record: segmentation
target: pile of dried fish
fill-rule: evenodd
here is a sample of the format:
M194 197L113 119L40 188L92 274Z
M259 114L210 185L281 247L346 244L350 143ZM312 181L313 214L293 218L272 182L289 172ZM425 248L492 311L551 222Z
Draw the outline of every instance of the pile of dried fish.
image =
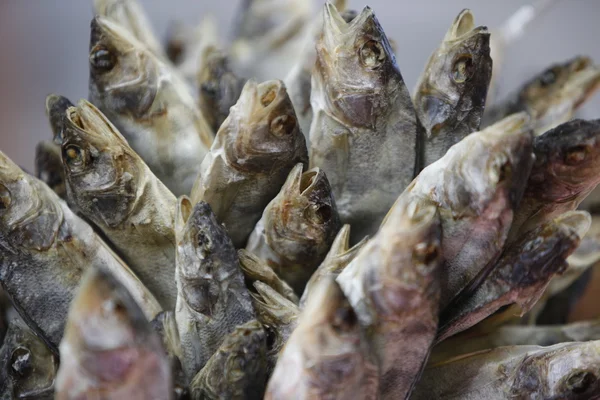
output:
M503 103L487 93L499 74L491 59L514 40L539 10L492 33L476 24L469 9L460 12L427 63L412 98L397 65L393 47L369 6L359 12L345 9L345 0L326 4L318 11L306 0L245 0L230 43L222 43L215 22L207 18L197 28L173 27L167 46L161 46L136 0L95 0L89 51L89 98L75 103L59 95L47 96L46 109L53 137L36 148L36 178L0 153L0 399L406 399L600 399L600 330L598 321L564 324L592 266L600 262L600 217L587 213L597 208L598 192L581 205L600 182L600 120L573 119L579 107L600 87L600 68L586 57L577 57L540 72Z

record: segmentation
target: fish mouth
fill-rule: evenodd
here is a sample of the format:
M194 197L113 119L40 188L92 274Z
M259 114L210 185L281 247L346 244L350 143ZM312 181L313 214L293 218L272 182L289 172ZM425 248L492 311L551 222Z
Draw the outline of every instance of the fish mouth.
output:
M558 224L565 225L574 231L579 238L583 238L588 231L590 227L592 222L590 214L586 212L578 211L572 211L562 215L555 219Z
M474 18L472 12L468 9L463 9L455 19L448 31L444 40L452 42L455 41L463 41L468 39L471 37L484 34L489 34L489 29L485 26L481 26L475 27Z

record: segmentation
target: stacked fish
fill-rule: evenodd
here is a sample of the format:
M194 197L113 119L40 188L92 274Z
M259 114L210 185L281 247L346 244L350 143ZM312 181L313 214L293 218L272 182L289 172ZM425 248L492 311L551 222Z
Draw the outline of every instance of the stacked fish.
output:
M600 397L600 329L597 322L532 327L543 315L562 323L569 308L552 306L553 296L571 291L600 256L600 220L577 208L600 182L600 120L571 119L600 85L600 69L584 56L554 65L523 85L512 98L493 104L489 88L496 76L490 53L509 43L507 33L476 26L470 10L461 11L428 62L411 99L397 64L392 45L370 7L355 13L339 0L313 12L312 3L304 0L245 0L231 43L220 43L216 24L208 18L196 30L176 25L165 48L156 38L136 0L95 0L91 25L89 101L72 102L60 95L49 95L45 106L54 138L36 147L36 179L0 152L0 311L0 399L405 399L588 399Z

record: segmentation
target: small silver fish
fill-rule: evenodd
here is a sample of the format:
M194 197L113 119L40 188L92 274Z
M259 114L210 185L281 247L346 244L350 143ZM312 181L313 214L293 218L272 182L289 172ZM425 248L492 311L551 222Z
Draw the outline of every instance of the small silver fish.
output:
M478 352L430 365L426 369L411 399L420 400L452 399L473 400L538 399L591 399L596 397L600 390L600 341L590 341L558 344L550 347L528 346L513 346Z
M154 332L141 310L124 286L106 271L90 267L82 280L76 296L70 308L64 337L60 345L60 354L61 362L56 380L55 389L57 400L112 399L123 399L140 400L144 399L171 400L173 396L173 388L169 361L158 334Z
M423 137L419 139L423 141L423 168L442 157L451 146L457 143L469 134L479 129L492 72L492 60L490 56L490 34L485 26L475 27L473 14L466 8L455 19L440 45L430 57L417 85L413 100L417 116L425 131Z
M303 164L297 164L292 170L279 193L266 207L261 218L250 235L246 249L262 259L298 293L302 292L307 281L325 257L341 225L330 185L324 172L318 168L312 169L303 173Z
M62 158L69 201L76 206L77 210L100 229L124 258L136 274L166 309L173 309L176 301L175 268L175 238L173 233L176 198L157 178L130 146L114 125L91 103L81 99L77 106L61 110L64 126L62 138ZM49 109L56 100L58 96L50 96L47 101Z
M312 76L311 103L314 115L310 135L310 166L320 168L326 173L332 188L342 222L352 225L352 241L356 242L367 235L373 234L398 195L406 188L414 176L416 164L416 141L417 131L416 118L411 99L386 36L373 11L368 6L350 23L346 22L330 2L325 7L323 32L317 44L317 60Z
M439 342L478 323L504 306L513 306L510 312L515 313L517 308L521 316L532 308L543 293L552 278L566 269L566 259L575 249L589 228L591 219L587 212L572 211L558 217L529 232L504 250L503 254L487 277L474 289L468 289L460 295L461 299L450 306L441 315L437 341Z
M378 399L379 377L377 363L369 346L366 335L352 307L333 278L327 277L318 284L309 300L296 328L282 351L274 371L269 381L265 400L287 399Z
M212 400L229 399L233 400L256 399L262 398L265 388L267 379L266 362L266 333L259 322L253 320L235 328L233 332L227 335L219 348L208 361L204 367L194 378L190 384L191 398L197 400Z
M285 89L283 82L275 80L258 84L253 80L249 80L244 87L240 98L219 130L209 154L202 161L200 173L191 194L192 203L202 200L210 204L219 221L225 225L236 248L244 247L249 235L260 218L265 207L276 196L292 168L298 163L308 164L308 154L304 137L299 128L293 107Z
M189 380L198 373L221 344L227 334L233 331L235 327L255 318L250 296L245 284L235 248L225 229L219 224L209 205L202 201L193 206L187 197L181 196L178 204L176 232L177 239L176 268L175 278L178 292L175 316L181 344L183 369Z
M213 139L213 133L197 106L186 83L174 68L160 60L122 27L102 17L92 19L89 58L90 77L89 82L89 98L117 127L158 178L176 194L188 194L199 171L201 161L208 152Z

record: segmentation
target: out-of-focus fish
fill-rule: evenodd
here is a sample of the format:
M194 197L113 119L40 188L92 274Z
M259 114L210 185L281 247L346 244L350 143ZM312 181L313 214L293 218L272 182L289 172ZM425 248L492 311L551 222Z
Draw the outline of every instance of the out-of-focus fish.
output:
M62 166L61 147L53 141L41 141L36 145L35 166L35 176L51 188L61 199L66 200L67 195L66 192L64 171Z
M474 400L537 399L595 399L600 389L600 340L580 343L564 343L549 347L529 346L519 346L503 347L474 353L431 365L427 367L411 399L420 400L451 399Z
M12 311L12 307L8 295L0 284L0 346L2 342L3 344L4 337L8 328L8 323L9 315Z
M199 106L201 111L214 132L217 132L220 127L229 114L231 107L235 105L239 98L246 80L237 76L231 69L229 65L229 60L226 54L215 47L211 46L206 48L203 54L202 61L198 72L199 102Z
M473 335L466 332L445 340L434 347L430 359L430 364L436 364L454 357L479 351L505 346L528 345L549 346L566 342L581 342L593 340L600 340L600 320L579 322L566 325L531 326L513 325L502 326L488 334Z
M576 209L580 203L600 182L600 119L598 120L573 120L565 123L535 138L533 145L536 160L533 166L523 197L515 215L509 235L508 242L515 240L520 235L544 222L568 211Z
M318 284L309 300L296 328L282 352L268 384L265 399L273 400L280 399L378 399L379 378L377 362L371 350L365 333L349 301L333 278L327 277Z
M424 137L420 138L423 142L423 168L442 157L451 146L457 143L469 134L479 130L492 71L492 62L489 45L490 37L487 27L474 25L474 17L470 10L464 9L455 19L440 45L430 57L424 71L421 75L414 96L414 103L417 116L424 129Z
M246 0L242 4L235 21L231 51L232 60L239 71L245 76L251 76L260 80L273 79L283 79L290 70L302 56L302 50L307 30L310 31L313 14L313 2L304 0Z
M284 297L295 304L298 304L299 299L290 286L276 274L270 266L264 261L254 254L244 249L240 249L238 252L238 256L242 270L245 276L248 287L252 287L253 282L258 281L265 283Z
M352 262L362 248L368 242L368 237L362 238L364 239L350 248L350 225L344 225L339 231L324 260L315 271L308 282L300 300L300 307L303 308L306 302L317 282L327 276L335 278L339 275L350 262Z
M84 271L89 268L104 268L112 272L132 293L147 317L151 318L161 311L160 305L131 271L94 232L88 224L75 215L55 193L42 182L27 174L0 152L0 284L9 295L16 309L28 325L55 351L62 337L69 304Z
M441 287L441 309L445 308L453 298L499 255L513 220L513 213L521 198L533 160L532 151L532 137L526 114L520 113L509 117L486 129L471 134L449 149L444 157L424 169L399 198L408 197L427 198L439 206L443 236L442 242L445 264L442 270Z
M160 60L120 26L101 17L92 19L89 64L90 69L89 98L117 127L127 139L134 150L141 156L151 169L176 195L189 193L200 168L201 161L211 146L213 134L208 124L198 109L196 103L184 81L173 68Z
M86 273L70 308L64 337L60 345L60 354L61 362L56 381L56 400L73 399L162 399L169 400L173 398L172 380L169 361L158 334L153 329L128 291L112 275L100 269L91 268Z
M507 18L502 25L492 31L490 39L490 45L491 57L493 61L492 72L492 78L489 88L486 101L487 108L494 103L498 90L498 86L501 82L501 73L505 63L505 56L507 49L522 39L528 28L550 9L561 0L534 0L529 4L523 5Z
M173 227L176 198L156 177L138 155L134 152L114 125L91 103L81 99L77 106L63 109L64 127L62 141L62 157L69 199L85 217L96 225L119 251L140 279L157 298L165 309L174 309L176 299L175 270L175 241ZM48 96L46 108L51 109L58 96Z
M260 218L265 207L276 196L292 168L298 163L308 164L308 154L304 137L299 128L294 110L283 83L279 81L269 81L258 84L253 80L249 80L245 85L240 98L219 130L209 153L203 160L200 173L191 194L193 203L203 200L210 204L219 222L224 223L236 248L245 247L248 236Z
M192 399L218 400L223 399L239 400L248 399L259 399L263 397L267 379L266 362L266 334L260 323L256 319L235 328L225 339L217 351L208 361L205 366L194 378L189 385Z
M296 327L300 310L297 305L286 298L266 284L260 281L252 283L256 293L251 293L254 308L258 319L266 330L269 338L267 350L267 369L269 373L273 370L278 357L282 349L287 342L290 336Z
M410 97L385 34L372 10L368 6L350 23L345 22L333 5L328 2L325 6L323 34L317 44L317 60L312 77L311 103L314 115L310 135L310 167L319 167L324 170L330 182L342 221L351 225L353 243L367 235L374 233L394 201L414 177L416 162L416 139L417 133L416 118Z
M140 3L136 0L94 0L94 14L108 19L124 28L158 57L165 59L166 55L161 44L156 37L146 14Z
M303 165L298 163L292 170L279 193L266 207L261 218L248 239L247 249L261 258L299 294L302 292L307 281L325 257L341 225L330 185L323 171L317 168L302 173Z
M6 400L15 399L28 399L49 400L53 399L55 377L58 369L58 357L21 319L15 316L10 321L5 339L0 342L0 399Z
M392 209L376 235L362 248L354 259L342 272L337 279L369 335L369 339L379 360L382 398L401 399L408 397L424 366L437 330L440 288L440 267L442 262L440 218L435 205L425 200L415 199L399 199ZM314 295L308 298L309 303Z
M490 274L474 289L461 293L461 300L454 304L441 314L437 342L473 326L504 306L512 305L512 312L523 315L531 309L543 293L553 276L565 270L567 257L573 252L589 228L591 221L588 212L572 211L547 222L526 234L505 250Z
M535 134L539 135L571 119L578 108L600 88L600 67L594 65L592 60L587 57L577 57L563 63L554 65L545 70L526 83L505 101L486 109L482 122L482 126L486 127L511 114L523 111L527 112L532 118L532 123Z
M182 362L187 378L191 379L198 373L221 344L227 334L233 331L235 327L255 318L249 293L244 283L243 273L240 268L236 250L225 230L217 221L209 205L202 201L193 207L187 197L183 196L179 199L176 228L177 246L176 260L177 302L175 315L182 348Z

